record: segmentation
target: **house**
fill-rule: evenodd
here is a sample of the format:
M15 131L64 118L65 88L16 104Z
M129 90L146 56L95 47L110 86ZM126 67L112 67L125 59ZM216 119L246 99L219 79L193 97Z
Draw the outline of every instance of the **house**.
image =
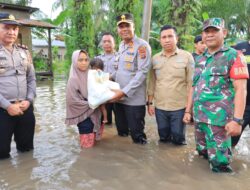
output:
M13 4L4 3L0 3L0 12L6 12L11 14L15 16L16 19L30 19L30 15L34 12L40 9L26 6L15 5ZM31 45L31 28L27 27L20 27L18 39L18 43L27 45L29 48L30 50L32 46Z
M48 42L46 40L36 39L32 39L32 49L33 53L37 55L38 54L42 57L48 58ZM52 50L54 46L58 48L58 50L56 59L61 60L63 61L65 57L66 50L65 46L65 42L58 40L53 40L52 43ZM55 57L54 58L55 60Z
M32 45L31 28L34 27L48 29L48 61L49 71L42 72L38 75L43 75L53 76L52 69L52 58L51 37L51 29L55 29L57 27L49 23L43 21L35 20L30 19L31 14L40 9L27 6L24 6L6 3L0 3L0 11L3 12L7 12L15 16L18 21L23 25L21 26L20 27L19 34L17 43L23 44L27 46L30 50L32 49Z

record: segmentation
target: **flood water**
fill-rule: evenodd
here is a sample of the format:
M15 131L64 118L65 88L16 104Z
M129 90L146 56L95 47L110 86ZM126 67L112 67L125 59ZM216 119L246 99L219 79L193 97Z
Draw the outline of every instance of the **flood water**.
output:
M37 97L35 103L36 120L35 147L34 152L20 153L16 151L14 142L12 145L11 159L4 160L0 161L0 190L11 189L26 190L31 190L35 189L42 190L121 190L200 190L206 189L213 190L227 189L225 190L250 190L250 130L247 128L239 144L234 151L234 161L231 166L235 169L235 174L215 174L210 171L207 161L199 157L195 151L193 131L192 125L187 128L187 139L188 145L180 147L169 144L159 144L157 135L155 119L147 116L146 121L146 131L149 141L147 145L132 144L130 137L118 137L114 125L105 127L103 140L97 143L95 147L91 149L81 149L79 146L78 132L76 127L65 126L64 122L65 112L65 93L66 81L45 81L38 82L37 91Z

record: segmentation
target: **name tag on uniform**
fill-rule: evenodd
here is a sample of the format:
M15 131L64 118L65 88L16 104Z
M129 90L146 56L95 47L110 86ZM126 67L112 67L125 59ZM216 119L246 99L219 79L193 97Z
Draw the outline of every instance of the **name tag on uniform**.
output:
M0 57L0 60L7 60L7 58L5 57Z
M133 56L134 54L134 52L127 52L127 55Z
M125 56L124 60L126 61L124 62L132 62L134 57L130 55L128 56L129 55Z

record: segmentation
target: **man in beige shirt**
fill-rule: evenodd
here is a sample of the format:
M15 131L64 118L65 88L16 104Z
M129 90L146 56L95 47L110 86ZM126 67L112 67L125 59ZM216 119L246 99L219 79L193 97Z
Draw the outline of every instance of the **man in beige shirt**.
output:
M150 72L150 75L148 87L148 103L147 101L149 115L151 116L155 114L158 128L158 132L160 137L160 142L173 142L174 144L181 145L186 144L185 139L185 125L182 120L185 110L189 89L192 84L192 80L194 61L192 56L189 52L182 50L177 47L178 38L176 28L170 25L166 25L161 28L160 35L160 41L162 48L161 52L153 56L152 61L153 66ZM153 104L153 99L154 101L154 107Z

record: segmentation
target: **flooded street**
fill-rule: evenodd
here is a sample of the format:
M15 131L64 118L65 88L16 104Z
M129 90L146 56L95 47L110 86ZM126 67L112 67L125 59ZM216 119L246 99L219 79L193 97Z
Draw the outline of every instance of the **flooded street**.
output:
M159 144L158 141L155 119L147 117L146 122L146 132L150 143L144 146L132 143L130 137L118 137L114 125L105 127L103 140L97 143L95 147L91 149L84 150L79 147L77 127L69 127L64 125L65 111L65 93L66 81L44 81L37 84L37 97L35 103L36 120L35 147L34 151L22 154L17 152L13 142L12 145L11 159L0 161L0 190L16 189L21 190L79 190L156 190L201 190L205 189L214 190L226 189L227 190L250 190L250 130L247 128L239 144L234 151L234 162L231 164L235 171L234 175L224 174L215 174L210 171L207 160L198 157L195 151L193 131L191 126L188 127L187 139L188 146L177 147L171 144Z

